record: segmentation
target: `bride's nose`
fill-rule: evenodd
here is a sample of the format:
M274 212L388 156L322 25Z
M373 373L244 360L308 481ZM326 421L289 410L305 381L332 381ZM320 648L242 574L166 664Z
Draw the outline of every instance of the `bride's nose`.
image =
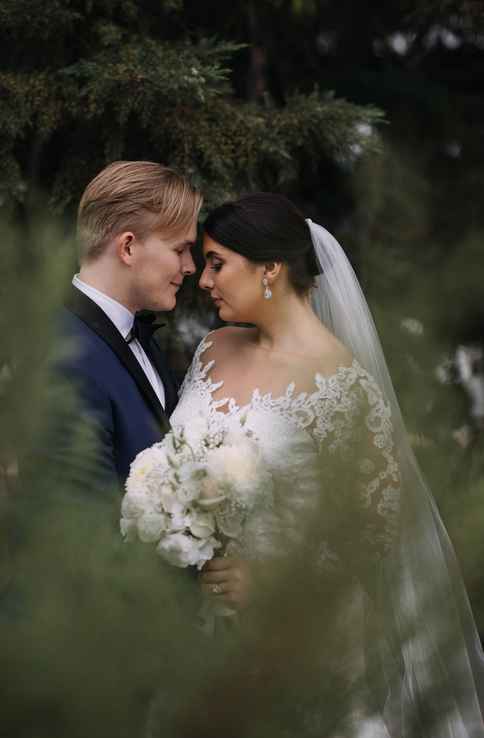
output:
M205 267L200 278L199 283L199 288L206 290L210 290L213 286L213 280L211 279L209 271L207 267Z

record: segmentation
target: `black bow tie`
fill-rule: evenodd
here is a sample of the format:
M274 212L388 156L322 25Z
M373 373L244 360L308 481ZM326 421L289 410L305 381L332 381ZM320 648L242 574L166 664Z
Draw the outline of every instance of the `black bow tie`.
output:
M135 339L137 339L142 344L149 341L157 330L166 324L155 320L157 316L154 311L143 310L135 314L135 316L132 328L126 339L128 343Z

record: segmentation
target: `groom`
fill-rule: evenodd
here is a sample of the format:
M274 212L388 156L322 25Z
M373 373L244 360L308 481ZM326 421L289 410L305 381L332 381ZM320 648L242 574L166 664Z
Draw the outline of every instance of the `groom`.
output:
M119 531L121 493L131 462L140 451L161 440L169 428L169 417L176 403L176 386L165 357L152 336L156 326L152 312L172 311L183 279L196 270L191 255L202 197L181 175L155 162L118 161L107 166L88 184L80 203L78 218L80 265L61 316L61 330L69 353L60 361L59 372L77 389L79 402L73 415L70 408L56 407L52 438L45 442L51 463L32 469L40 477L53 468L45 485L46 495L26 506L26 518L34 534L28 541L28 575L19 583L26 591L27 615L10 636L26 659L14 684L26 705L12 706L12 736L30 735L31 723L40 726L39 735L101 738L107 736L134 738L143 735L151 692L165 678L161 672L170 662L173 634L189 629L199 587L186 571L163 565L152 546L123 544ZM79 447L78 427L94 430L96 443L94 458ZM40 686L25 694L25 681Z
M175 307L177 293L185 277L194 273L195 266L190 253L196 239L197 219L202 200L201 195L178 173L158 163L141 161L118 161L107 166L87 186L81 200L78 213L78 228L80 271L75 275L63 318L63 333L74 340L75 352L62 365L63 373L76 384L83 413L96 424L99 455L99 472L108 482L115 480L122 489L130 464L138 453L161 439L169 427L168 419L176 404L177 388L165 357L152 335L157 328L154 312L171 311Z

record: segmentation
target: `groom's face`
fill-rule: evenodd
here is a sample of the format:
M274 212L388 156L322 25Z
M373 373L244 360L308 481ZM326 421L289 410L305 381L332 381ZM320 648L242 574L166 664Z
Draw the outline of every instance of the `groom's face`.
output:
M161 233L153 233L142 241L136 243L136 261L133 265L132 296L132 301L137 310L146 309L157 311L170 311L176 306L176 296L185 276L195 273L195 267L190 250L194 246L196 239L196 219L188 228L169 237Z

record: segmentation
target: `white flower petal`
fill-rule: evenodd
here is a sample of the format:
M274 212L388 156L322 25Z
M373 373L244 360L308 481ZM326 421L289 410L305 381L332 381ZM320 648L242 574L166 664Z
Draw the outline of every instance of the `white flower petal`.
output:
M198 565L200 561L200 554L198 542L190 536L183 533L175 533L165 536L161 539L157 547L157 551L164 560L173 565L182 568L192 565Z
M148 543L153 543L158 541L163 533L166 529L166 519L165 515L157 513L147 513L137 520L137 527L139 539L143 542Z

